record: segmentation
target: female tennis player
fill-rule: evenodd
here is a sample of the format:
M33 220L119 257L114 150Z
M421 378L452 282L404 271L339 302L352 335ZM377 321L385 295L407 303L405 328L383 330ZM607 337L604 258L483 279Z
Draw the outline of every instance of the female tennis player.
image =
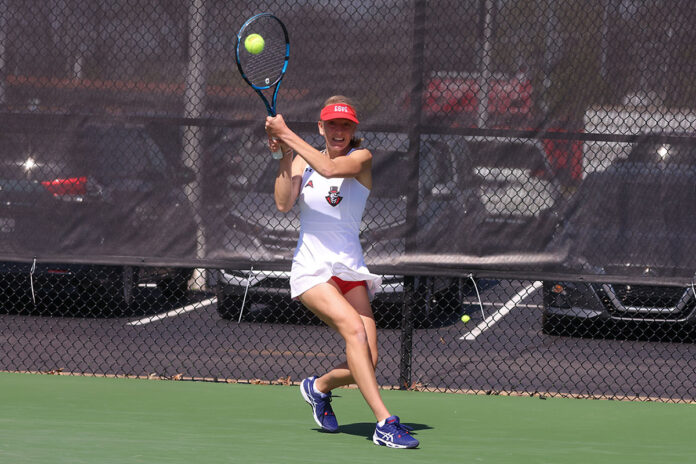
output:
M359 230L366 201L372 187L372 156L369 150L360 147L361 140L355 138L358 120L354 106L348 98L334 95L326 101L321 111L317 129L325 140L325 150L317 150L288 128L281 115L267 118L265 125L271 150L283 149L275 184L275 201L279 211L288 212L297 200L300 206L300 235L293 259L290 278L291 294L328 325L337 331L345 340L346 360L322 376L305 378L301 384L302 397L312 406L315 421L325 431L338 432L338 424L331 406L331 390L355 382L378 421L373 437L374 444L397 448L415 448L419 443L397 417L389 412L382 400L375 375L375 367L378 359L377 330L370 302L382 278L369 272L364 262L363 252L359 239Z

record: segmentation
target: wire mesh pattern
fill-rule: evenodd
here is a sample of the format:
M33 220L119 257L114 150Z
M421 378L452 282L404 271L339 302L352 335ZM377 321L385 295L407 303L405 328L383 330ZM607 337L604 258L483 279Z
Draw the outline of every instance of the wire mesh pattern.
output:
M272 194L278 161L271 159L263 126L266 111L239 75L234 59L237 30L250 16L267 10L281 18L288 28L293 50L277 106L292 129L318 149L324 146L316 124L321 103L331 94L347 94L357 102L363 146L372 151L374 181L361 226L360 238L370 270L384 277L372 306L380 333L379 383L385 387L500 394L519 394L690 402L696 400L694 330L696 326L695 251L696 156L695 5L684 0L612 1L486 0L311 2L188 0L184 2L128 1L0 1L0 345L3 370L231 381L295 382L342 362L343 340L289 296L289 265L299 234L299 211L277 212Z

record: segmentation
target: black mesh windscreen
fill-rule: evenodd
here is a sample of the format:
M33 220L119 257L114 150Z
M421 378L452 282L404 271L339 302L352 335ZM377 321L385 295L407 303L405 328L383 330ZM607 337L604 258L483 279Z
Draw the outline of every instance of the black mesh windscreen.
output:
M696 5L686 0L562 1L541 0L287 1L34 1L0 0L0 278L2 345L8 357L3 369L229 379L297 381L309 368L321 369L341 359L341 341L289 295L288 274L299 231L298 209L279 213L272 197L278 162L270 156L264 125L267 109L240 75L235 62L236 34L250 16L271 11L287 25L291 48L288 68L279 90L277 110L295 132L320 150L325 144L316 127L321 104L332 94L348 95L356 102L363 146L372 151L374 185L362 221L360 238L369 268L385 280L373 303L377 325L384 329L380 384L400 387L485 392L549 392L563 395L693 400L693 330L696 323L696 218L696 84Z
M25 260L41 255L45 259L117 260L121 258L192 265L230 259L284 267L297 225L275 213L265 197L275 175L263 134L263 104L237 73L233 55L237 29L251 14L269 10L286 22L292 45L290 64L279 95L278 108L294 129L321 148L315 124L321 102L332 93L348 94L359 104L361 134L377 159L375 191L364 227L368 261L386 271L408 273L413 266L438 267L450 273L479 269L626 274L618 264L651 267L661 275L690 280L691 224L686 213L693 193L689 155L661 156L689 150L694 117L691 109L690 4L666 1L545 4L539 1L393 2L361 2L353 6L272 3L257 11L231 2L193 1L184 4L109 2L5 2L0 97L3 110L3 180L16 187L2 191L12 206L5 219L7 256ZM599 241L609 250L582 245Z

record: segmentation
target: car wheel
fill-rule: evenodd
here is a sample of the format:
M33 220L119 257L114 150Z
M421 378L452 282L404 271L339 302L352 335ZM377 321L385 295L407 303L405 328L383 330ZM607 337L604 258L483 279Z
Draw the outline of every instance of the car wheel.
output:
M566 337L571 337L588 338L592 339L597 338L615 338L616 336L613 325L609 321L603 320L579 320L576 318L569 318L547 313L542 314L542 333L546 335Z
M100 282L86 282L84 287L80 289L79 298L83 306L88 309L88 315L92 317L121 317L130 314L137 286L136 271L133 266L122 266L97 271Z
M135 290L134 268L131 266L124 266L122 270L122 283L120 291L121 291L121 297L119 302L123 304L126 308L130 307L134 296Z
M136 292L137 287L136 270L133 266L123 266L120 270L116 271L119 274L113 282L112 287L103 293L102 302L103 306L100 311L95 314L98 317L122 317L130 314L133 307L133 302Z
M132 266L123 266L118 272L120 275L114 280L112 289L104 293L104 304L109 307L103 309L103 313L97 315L101 316L122 317L130 314L132 308L137 286L136 269Z
M542 333L546 335L559 336L563 335L565 331L561 329L562 325L558 319L558 318L553 317L546 313L542 314Z
M160 289L164 298L171 301L180 301L185 299L188 293L188 286L189 280L192 274L192 270L188 269L180 269L171 275L163 279L159 284Z
M427 284L421 294L421 299L416 305L414 313L414 327L419 328L435 328L449 326L459 321L464 310L463 301L465 297L473 292L473 288L468 279L460 278L455 279L447 278L427 278Z
M231 295L227 294L223 291L219 291L217 297L217 311L221 318L225 320L232 320L237 321L240 315L243 301L243 295Z

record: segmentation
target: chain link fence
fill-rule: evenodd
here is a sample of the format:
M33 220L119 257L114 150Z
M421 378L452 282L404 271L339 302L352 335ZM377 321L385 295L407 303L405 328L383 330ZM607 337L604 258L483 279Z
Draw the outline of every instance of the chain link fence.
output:
M208 0L105 2L0 0L0 345L5 353L0 370L187 379L292 383L341 362L344 342L289 296L289 267L299 231L298 211L277 212L272 196L277 165L266 148L262 104L239 76L234 60L235 33L249 15L271 10L287 24L291 43L290 66L279 92L278 109L296 132L318 149L325 143L315 128L321 101L338 92L356 100L364 146L372 150L374 183L363 218L361 240L369 268L384 278L372 305L380 332L379 383L385 387L500 394L518 394L692 402L696 398L694 253L696 165L693 131L696 123L694 5L674 0L581 2L537 0L296 2L244 2Z

